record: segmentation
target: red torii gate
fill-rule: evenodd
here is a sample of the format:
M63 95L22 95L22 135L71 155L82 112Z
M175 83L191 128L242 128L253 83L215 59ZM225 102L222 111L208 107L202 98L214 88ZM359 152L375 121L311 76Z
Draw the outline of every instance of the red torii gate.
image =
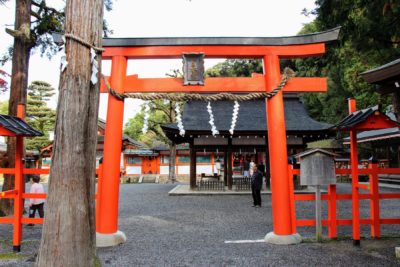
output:
M103 59L112 60L111 75L108 79L113 90L119 93L153 93L168 92L205 93L232 92L238 93L253 92L268 92L274 89L279 83L281 78L280 59L285 58L297 58L319 56L325 53L325 43L336 40L341 28L336 28L329 31L299 36L285 37L268 37L246 38L225 37L211 38L196 37L182 38L106 38L103 42L104 49ZM156 59L181 58L184 53L204 53L206 58L263 58L264 70L264 75L248 78L207 78L204 85L183 85L183 80L179 78L140 78L136 75L127 76L127 59ZM266 106L268 122L268 136L271 172L271 184L274 228L272 232L265 237L267 242L278 244L291 244L300 242L301 238L292 227L293 220L291 210L294 210L290 188L291 178L288 173L287 158L286 130L285 126L283 100L283 91L268 100ZM117 227L121 145L122 136L124 101L111 96L108 101L107 122L105 133L103 165L103 181L99 184L97 232L104 240L104 245L114 245L124 241L124 234L119 231ZM327 92L327 78L292 78L283 89L284 92ZM107 92L103 83L101 92Z

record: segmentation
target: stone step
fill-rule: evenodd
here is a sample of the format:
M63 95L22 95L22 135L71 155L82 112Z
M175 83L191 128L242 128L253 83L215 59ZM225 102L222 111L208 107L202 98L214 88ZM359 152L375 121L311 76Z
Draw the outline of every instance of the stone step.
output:
M139 183L158 183L159 181L159 175L142 175L139 179Z

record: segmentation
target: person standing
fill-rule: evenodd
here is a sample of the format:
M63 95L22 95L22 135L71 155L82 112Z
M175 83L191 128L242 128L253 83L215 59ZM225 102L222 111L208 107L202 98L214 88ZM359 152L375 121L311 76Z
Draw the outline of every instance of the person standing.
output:
M249 169L249 174L251 178L254 172L253 170L254 170L255 163L253 159L251 159Z
M249 177L249 175L250 163L248 158L246 158L244 162L244 167L243 176L245 177Z
M41 219L44 217L44 204L45 200L43 199L33 199L31 198L29 202L29 218L34 218L37 210ZM41 194L45 193L44 189L42 184L38 183L40 182L40 177L39 175L35 175L32 177L33 183L30 189L30 193L33 194ZM28 226L33 226L33 224L28 224Z
M262 179L263 175L262 174L258 169L256 164L254 164L253 167L253 173L251 177L251 184L253 200L253 207L261 207L261 197Z

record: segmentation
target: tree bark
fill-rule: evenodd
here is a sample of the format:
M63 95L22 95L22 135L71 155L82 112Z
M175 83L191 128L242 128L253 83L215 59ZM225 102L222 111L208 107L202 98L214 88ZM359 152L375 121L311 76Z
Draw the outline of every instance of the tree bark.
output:
M396 91L392 95L392 99L393 111L396 117L396 120L399 121L400 121L400 93Z
M24 29L26 35L19 36L14 38L12 65L12 72L10 93L9 106L9 115L13 116L17 116L17 108L18 104L26 104L28 80L28 72L30 53L32 47L32 43L29 37L31 0L21 0L16 1L15 24L15 31ZM8 167L13 168L15 165L15 156L16 138L7 138L7 156L6 158ZM13 213L13 199L0 199L0 216L8 215ZM14 175L5 175L4 178L3 191L14 189Z
M99 97L99 81L95 86L90 83L91 74L90 49L75 41L67 39L66 50L68 66L61 75L59 89L59 96L55 129L55 137L50 175L49 192L45 212L45 216L40 247L36 266L94 266L96 253L95 242L95 197L95 162ZM65 14L66 12L65 32L80 37L97 46L101 46L101 41L103 14L103 1L89 0L68 0L66 4ZM100 64L100 54L97 58Z
M176 173L175 169L176 163L176 144L173 142L169 142L169 149L170 153L169 164L169 175L168 182L174 183L176 180Z

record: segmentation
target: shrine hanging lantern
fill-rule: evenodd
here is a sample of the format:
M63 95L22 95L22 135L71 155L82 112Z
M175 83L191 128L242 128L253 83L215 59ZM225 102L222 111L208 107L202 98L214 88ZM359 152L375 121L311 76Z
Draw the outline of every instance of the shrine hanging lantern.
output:
M183 69L184 81L184 85L204 85L204 53L184 53L183 56Z

